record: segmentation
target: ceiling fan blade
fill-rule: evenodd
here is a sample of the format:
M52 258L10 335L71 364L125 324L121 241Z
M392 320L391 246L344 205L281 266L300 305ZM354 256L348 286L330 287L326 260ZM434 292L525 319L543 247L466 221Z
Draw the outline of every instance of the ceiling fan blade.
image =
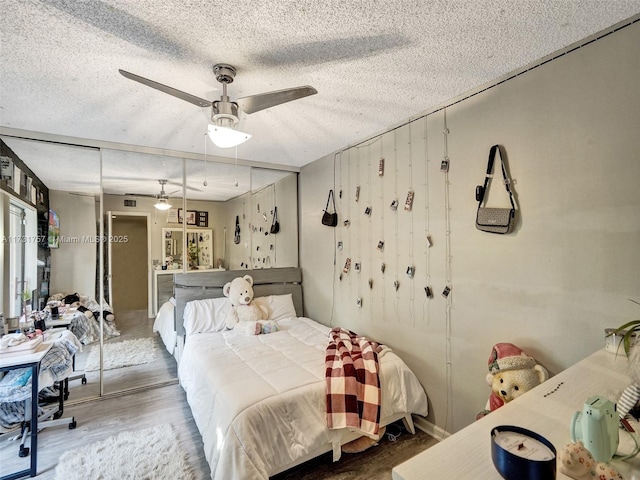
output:
M254 113L258 111L318 93L316 89L310 86L303 86L269 92L240 98L237 101L239 108L248 114Z
M158 195L152 194L148 194L130 193L126 193L123 195L128 196L139 197L158 198Z
M125 77L143 84L193 104L200 107L211 107L212 102L187 93L154 81L120 69L119 72Z
M203 191L202 190L198 188L188 185L186 186L187 190L189 190L199 192ZM167 184L170 185L181 187L182 187L182 184L183 183L179 182L168 181ZM180 190L176 190L171 194L176 193L182 191Z

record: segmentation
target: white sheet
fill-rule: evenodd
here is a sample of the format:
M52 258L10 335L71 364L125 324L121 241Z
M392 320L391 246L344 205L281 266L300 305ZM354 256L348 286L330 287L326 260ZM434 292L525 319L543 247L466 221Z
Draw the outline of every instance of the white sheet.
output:
M204 450L214 480L242 479L247 480L267 480L269 476L309 455L322 446L337 441L343 432L339 430L330 431L326 426L324 372L329 328L303 317L278 321L281 331L272 334L252 336L232 331L194 335L187 338L179 369L179 377L204 443ZM388 350L380 359L382 395L382 419L401 412L428 415L427 395L415 376L397 355Z
M166 301L160 308L155 319L153 327L153 332L159 333L166 348L170 354L173 354L176 346L177 336L174 319L174 304L170 301Z

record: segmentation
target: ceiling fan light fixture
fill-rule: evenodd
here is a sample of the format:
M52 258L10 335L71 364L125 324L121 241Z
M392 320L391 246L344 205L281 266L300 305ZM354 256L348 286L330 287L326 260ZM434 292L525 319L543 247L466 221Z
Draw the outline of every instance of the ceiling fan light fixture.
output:
M167 199L163 198L160 198L154 205L155 208L159 210L163 211L167 210L171 208L171 204L168 203Z
M208 134L212 142L219 148L230 148L241 144L251 138L251 135L246 133L241 132L232 128L220 126L213 124L209 124L208 129Z

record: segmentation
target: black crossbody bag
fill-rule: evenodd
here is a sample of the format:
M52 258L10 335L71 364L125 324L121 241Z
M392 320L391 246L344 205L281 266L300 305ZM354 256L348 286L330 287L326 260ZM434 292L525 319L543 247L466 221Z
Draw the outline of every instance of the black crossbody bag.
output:
M277 209L277 207L274 207L273 217L272 224L270 228L270 233L273 234L277 234L280 230L280 226L278 218Z
M331 189L328 196L327 202L322 218L322 224L328 226L332 227L336 227L338 222L338 217L335 204L334 194L332 189ZM332 202L333 212L329 212L330 202Z
M480 185L476 187L476 199L478 202L478 206L476 218L476 228L482 231L491 233L504 234L509 233L513 228L515 213L515 207L512 193L510 187L510 181L507 176L501 147L498 145L493 145L490 150L484 185ZM489 180L492 176L493 169L496 152L500 157L501 168L504 182L511 204L511 208L500 208L482 207L483 202L488 197L487 192L489 184Z

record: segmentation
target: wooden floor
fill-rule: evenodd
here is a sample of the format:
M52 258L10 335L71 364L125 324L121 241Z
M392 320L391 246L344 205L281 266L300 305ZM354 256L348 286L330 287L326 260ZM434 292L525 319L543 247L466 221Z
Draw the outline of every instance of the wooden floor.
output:
M401 433L393 442L386 434L376 445L363 452L352 454L343 453L338 462L332 462L332 453L330 452L273 477L269 480L391 480L393 467L407 460L437 443L436 439L417 429L413 436L401 427L394 424L388 428Z
M63 452L98 441L128 430L136 430L166 423L173 425L181 444L188 453L188 461L197 479L210 479L210 471L205 459L200 435L194 422L182 388L176 384L127 395L84 403L65 408L63 418L74 417L78 425L73 431L64 426L43 429L38 436L38 475L34 478L53 480L58 459ZM18 455L18 441L4 442L0 445L0 476L16 471L29 468L30 456L21 459Z
M116 319L116 326L122 335L105 340L104 344L113 343L147 337L154 338L157 343L159 356L158 360L150 364L137 365L119 369L107 370L103 372L103 394L106 395L152 385L161 384L172 380L177 381L177 366L175 360L167 351L158 334L153 334L153 324L154 320L147 317L147 309L141 310L118 312ZM100 396L99 372L95 371L86 373L87 384L83 384L78 380L70 382L70 392L69 400L71 404ZM83 351L76 354L76 370L82 372L89 353L92 349L99 349L99 343L83 346Z
M63 452L98 441L127 430L136 430L162 423L172 423L182 445L188 453L188 461L196 480L211 478L209 466L205 460L202 441L194 421L183 390L175 381L177 374L175 361L162 345L162 358L152 364L123 368L105 372L105 397L77 403L79 399L98 395L97 372L88 373L88 384L83 386L77 379L72 384L69 401L65 406L63 418L74 417L77 423L75 430L64 426L46 428L38 434L38 475L34 478L54 480L58 458ZM436 442L431 436L419 431L415 436L405 432L394 442L385 436L378 445L360 454L343 454L340 462L332 463L330 453L271 478L275 480L390 480L392 467L424 450ZM158 338L152 331L153 320L146 319L146 311L120 313L117 323L122 335L108 342L147 336ZM29 467L30 456L21 459L18 455L18 441L3 440L0 444L0 476ZM139 388L154 382L164 382L163 387L142 389L131 393L111 393L126 389ZM83 355L78 357L77 368L81 369L89 349L85 348Z

